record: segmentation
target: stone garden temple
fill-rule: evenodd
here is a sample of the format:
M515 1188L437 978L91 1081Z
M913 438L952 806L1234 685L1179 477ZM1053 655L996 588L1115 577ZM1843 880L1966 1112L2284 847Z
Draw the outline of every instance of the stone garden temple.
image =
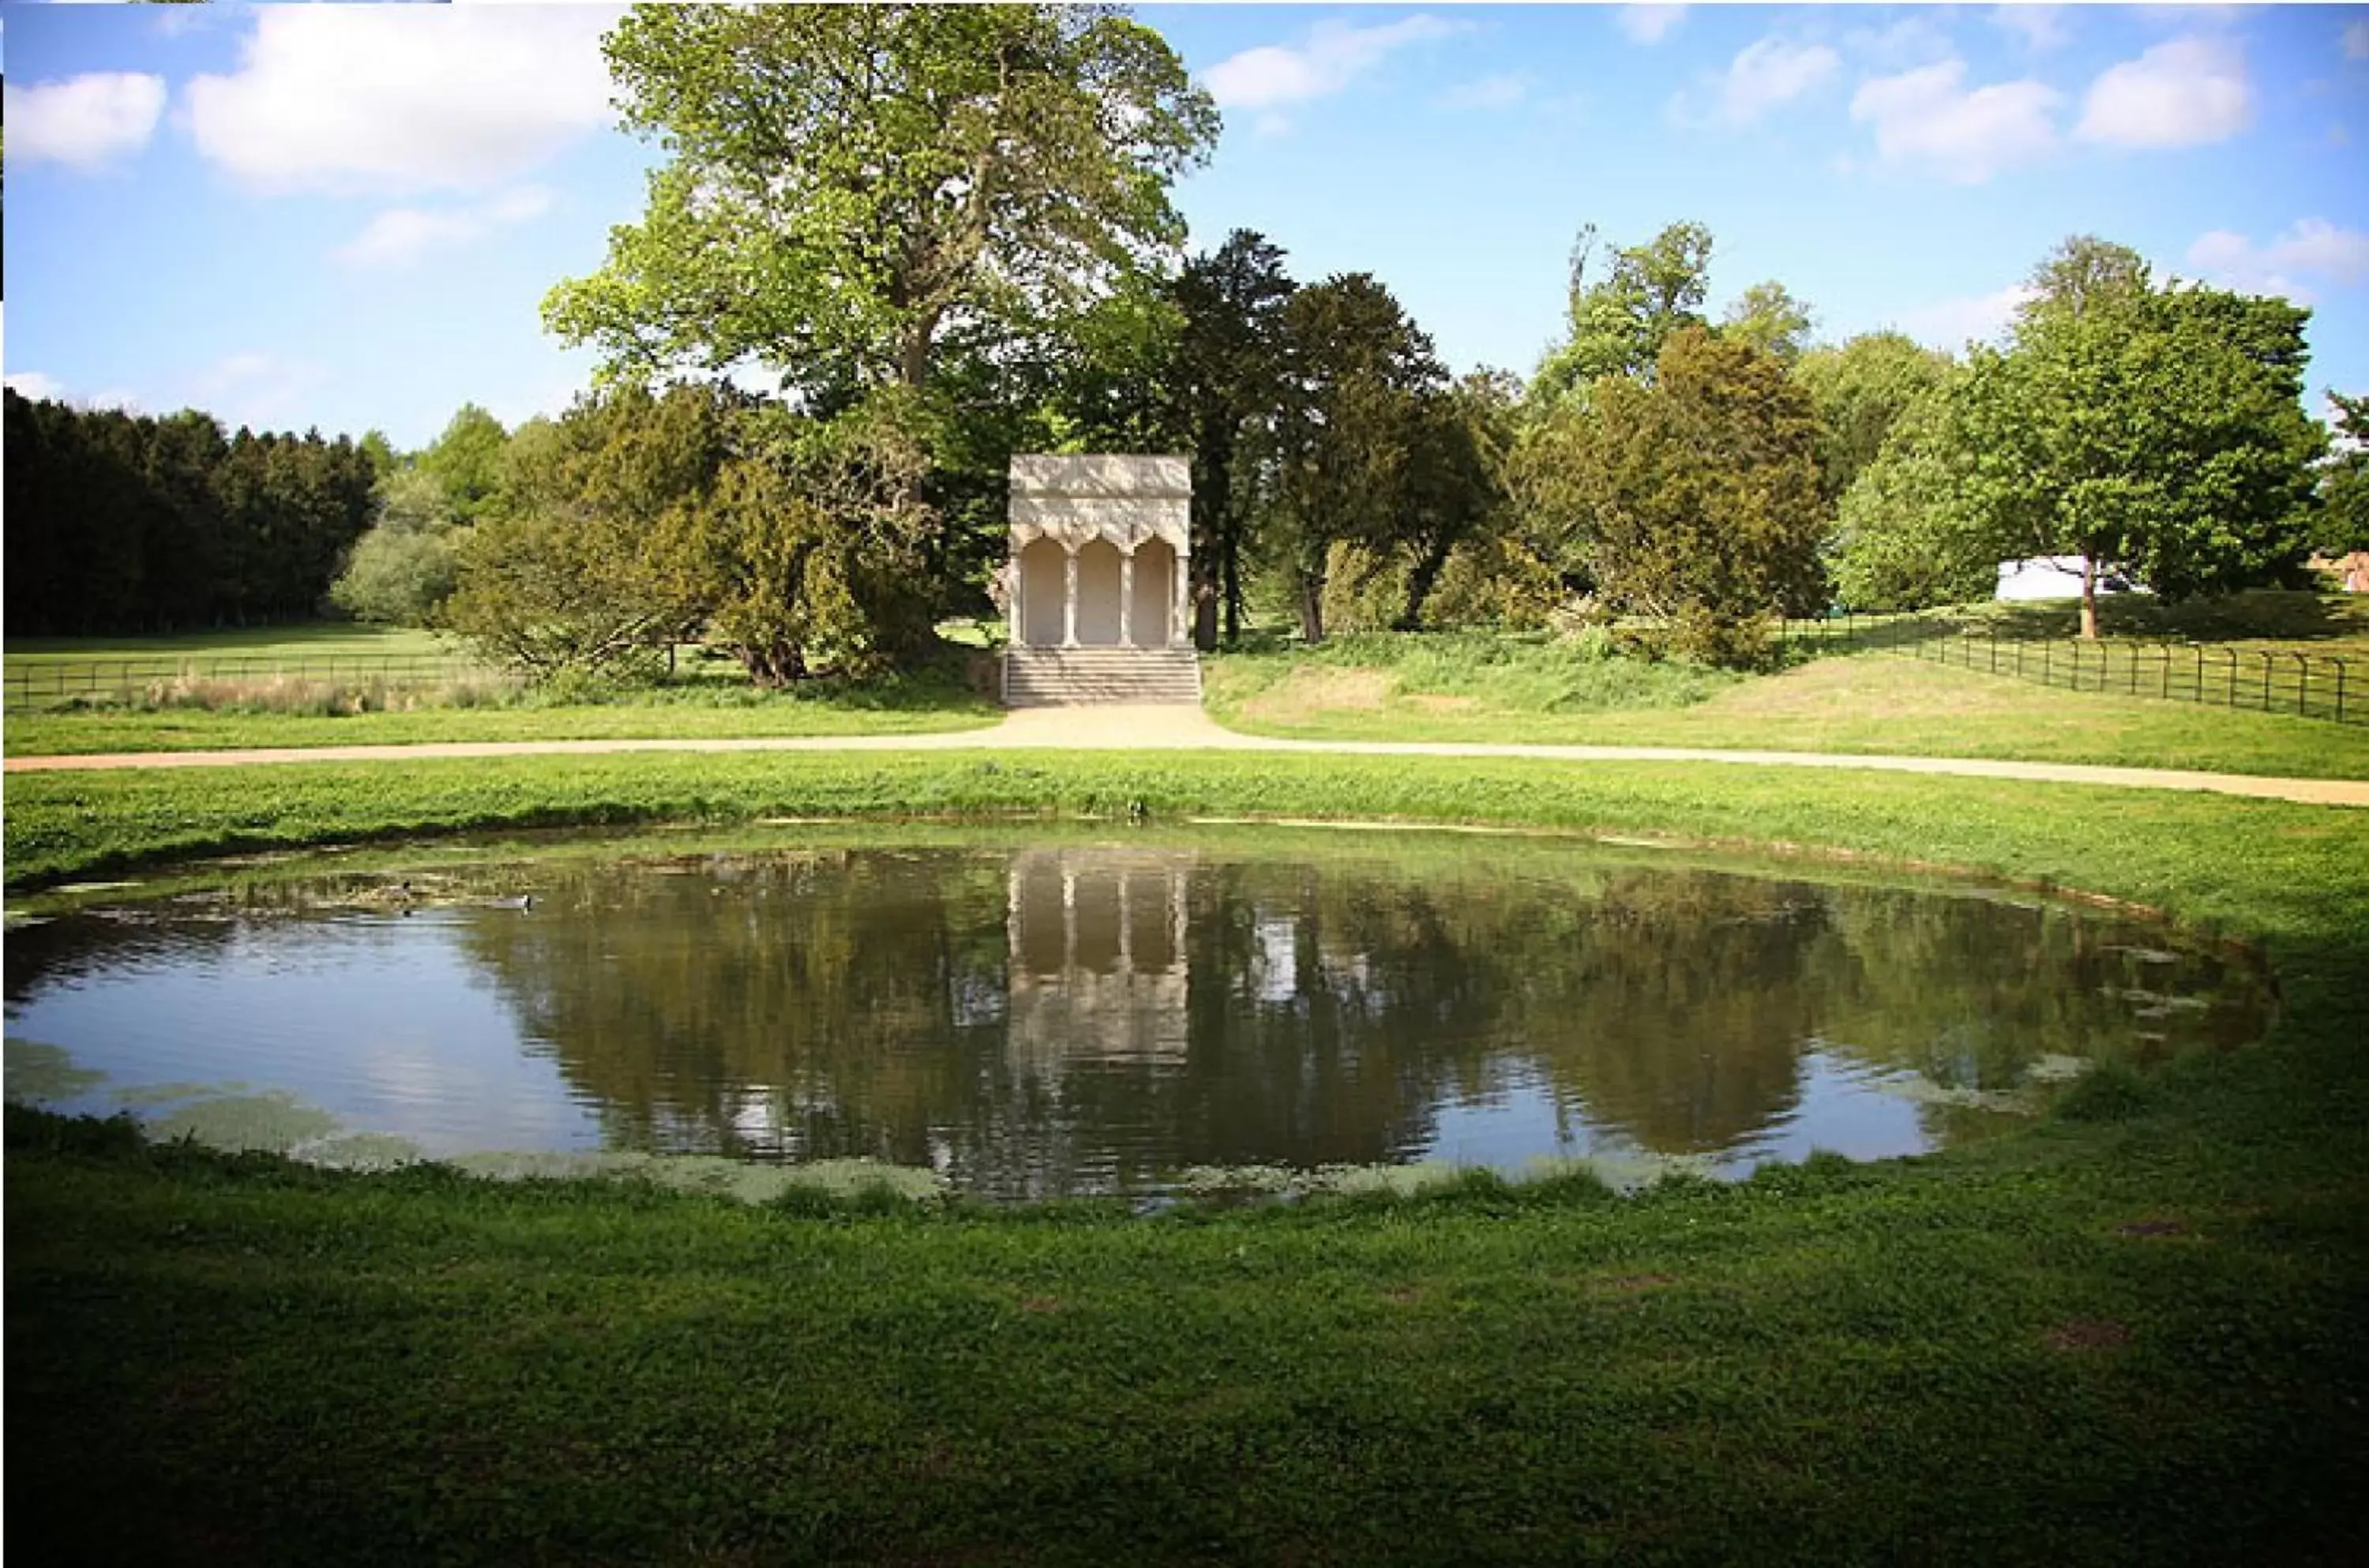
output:
M1197 660L1193 650L1188 579L1190 475L1188 460L1180 456L1027 454L1011 461L1010 555L1001 576L1010 621L1003 672L1003 700L1012 707L1092 703L1198 703L1200 693Z

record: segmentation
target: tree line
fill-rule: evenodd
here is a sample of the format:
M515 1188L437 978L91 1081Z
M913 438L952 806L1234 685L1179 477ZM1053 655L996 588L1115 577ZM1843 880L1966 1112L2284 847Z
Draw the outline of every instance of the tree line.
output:
M376 481L395 457L383 443L238 429L228 436L213 417L190 410L158 418L5 394L6 612L11 635L82 635L165 632L289 620L319 613L327 585L349 549L377 516Z

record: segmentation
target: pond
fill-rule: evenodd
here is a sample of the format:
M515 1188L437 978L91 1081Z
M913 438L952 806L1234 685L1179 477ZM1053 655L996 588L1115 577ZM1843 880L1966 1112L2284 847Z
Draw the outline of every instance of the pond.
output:
M1727 1176L1823 1149L1862 1159L1921 1151L2021 1123L2090 1061L2237 1045L2260 1035L2271 1004L2266 979L2245 955L2189 945L2123 913L1960 886L1877 880L1539 837L1178 829L1103 831L788 829L716 844L666 835L331 857L81 903L14 924L5 948L10 1095L99 1115L128 1107L169 1135L370 1159L496 1151L697 1154L771 1166L874 1159L992 1199L1176 1190L1222 1171L1482 1165L1517 1174L1539 1161L1589 1160L1614 1175L1678 1168Z

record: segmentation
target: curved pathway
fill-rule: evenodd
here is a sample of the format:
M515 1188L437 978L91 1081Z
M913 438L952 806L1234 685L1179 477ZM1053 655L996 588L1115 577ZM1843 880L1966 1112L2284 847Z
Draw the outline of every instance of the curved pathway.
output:
M5 760L7 773L177 768L331 761L375 761L640 752L724 752L1073 749L1107 750L1213 750L1295 753L1536 759L1574 761L1686 761L1749 766L1848 769L2208 792L2314 804L2369 807L2369 781L2287 778L2201 772L1971 759L1652 747L1284 739L1222 729L1197 707L1108 705L1015 711L999 725L980 729L910 735L782 738L548 740L15 757Z

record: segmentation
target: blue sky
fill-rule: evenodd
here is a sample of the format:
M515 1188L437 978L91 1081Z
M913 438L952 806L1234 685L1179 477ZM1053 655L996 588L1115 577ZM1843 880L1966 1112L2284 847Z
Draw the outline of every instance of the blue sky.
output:
M1569 246L1581 223L1631 244L1681 218L1711 227L1713 312L1749 283L1774 277L1814 305L1826 338L1895 325L1944 347L1998 330L2031 265L2067 234L2092 231L2137 248L2161 269L2311 303L2314 392L2369 390L2369 7L1141 6L1223 107L1227 129L1211 162L1177 191L1199 248L1244 225L1283 245L1299 279L1367 269L1392 287L1459 370L1484 362L1527 373L1560 328ZM202 406L234 423L385 430L402 446L424 443L465 399L512 422L563 407L592 366L541 332L537 305L551 283L598 267L609 225L638 216L649 150L610 129L596 40L613 6L6 6L6 377L22 390L159 410Z

